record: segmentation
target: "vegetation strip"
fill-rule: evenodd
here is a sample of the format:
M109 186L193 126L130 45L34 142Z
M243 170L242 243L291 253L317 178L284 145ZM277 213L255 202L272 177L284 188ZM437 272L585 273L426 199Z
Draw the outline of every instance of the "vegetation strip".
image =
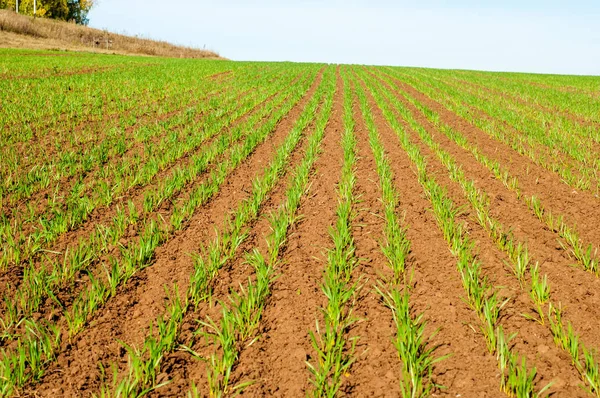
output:
M47 128L55 133L43 137L50 144L61 150L56 155L46 156L42 162L37 162L34 168L28 170L29 162L40 157L38 153L32 152L36 147L22 148L28 156L18 156L18 146L8 146L3 154L9 160L2 165L3 181L0 197L5 201L13 202L19 199L28 198L39 190L83 170L87 173L100 160L119 156L119 151L130 150L136 140L122 142L123 135L138 138L137 131L152 130L152 122L164 122L170 118L179 119L188 114L188 110L197 107L211 93L224 90L216 84L207 80L196 89L161 98L151 102L151 108L138 106L128 111L121 109L118 115L102 120L106 123L100 127L97 123L88 123L82 122L72 127L72 120L67 118L64 122L51 127L39 128L42 135ZM35 127L28 126L22 134L24 143L32 139L30 130ZM78 149L79 145L89 143L89 141L99 145ZM103 130L107 136L88 133ZM72 136L66 133L73 128ZM18 174L19 169L27 172ZM60 89L58 95L65 95ZM247 70L248 76L253 71ZM152 101L151 96L145 101Z
M73 338L83 327L89 318L108 299L116 294L117 287L127 281L134 273L150 264L155 249L167 239L171 233L185 225L181 222L175 223L179 227L173 229L164 221L150 219L143 224L140 239L121 250L121 260L114 257L107 264L107 280L91 278L89 287L81 293L65 316L69 338ZM35 380L40 378L46 365L54 360L61 338L61 332L57 324L42 325L38 322L27 320L25 324L25 331L18 341L17 349L3 352L0 361L0 375L5 375L0 380L0 390L12 391L17 387L22 386L31 379ZM280 119L284 117L304 94L308 87L295 91L294 97L282 107L272 113L269 120L247 137L246 141L229 149L231 153L229 160L220 164L211 174L206 182L193 190L187 203L182 204L179 208L178 220L190 218L196 208L207 202L217 191L225 179L254 149L259 143L264 141Z
M352 274L358 260L355 255L355 248L351 230L351 226L356 200L354 196L356 152L356 138L354 132L354 122L352 110L352 94L349 88L347 79L344 72L342 86L344 102L344 112L343 119L344 129L341 139L344 157L340 182L338 186L339 203L337 209L337 218L335 226L330 232L333 248L328 251L322 290L327 300L327 304L321 311L324 319L321 325L317 319L315 331L310 331L312 346L316 354L316 363L306 362L310 371L313 388L311 396L335 396L341 387L342 379L354 360L353 355L356 340L348 341L347 336L348 329L356 320L352 314L353 300L358 285L351 282Z
M209 319L202 321L196 334L206 339L209 344L217 344L223 354L216 352L208 358L208 378L211 395L220 396L234 388L228 385L230 373L242 344L250 337L256 328L277 266L280 251L284 246L288 229L296 220L296 211L301 197L305 190L311 168L316 158L330 110L331 94L330 73L325 72L324 81L306 107L283 144L278 149L274 158L262 175L253 181L253 190L249 198L243 201L228 219L214 241L202 250L200 254L195 254L195 271L191 278L190 287L183 302L177 295L167 310L167 315L156 320L157 326L166 323L167 327L158 327L159 337L152 335L152 327L141 350L128 349L130 356L130 367L126 377L119 381L116 374L111 386L104 386L101 394L118 396L138 394L161 386L155 384L161 357L176 346L176 339L184 314L204 301L209 300L211 285L218 272L234 255L247 236L248 224L259 218L261 207L284 173L292 153L297 146L304 132L314 118L319 103L325 95L325 103L316 125L316 131L309 139L308 148L303 162L297 167L287 194L287 200L277 213L271 215L272 234L268 237L269 253L266 259L257 249L247 255L246 260L255 268L256 280L249 279L247 287L241 287L240 293L233 293L227 302L222 302L222 319L218 322ZM239 391L243 384L236 387Z
M450 246L452 253L458 260L457 265L471 306L477 313L482 323L481 330L486 340L489 352L497 355L499 367L501 371L501 389L510 396L524 396L542 393L551 386L549 384L536 392L535 379L537 373L535 368L528 369L524 358L516 353L510 347L510 341L515 335L506 336L502 328L498 323L501 311L506 302L501 302L494 286L489 285L487 281L481 274L481 264L472 250L473 244L467 236L464 224L458 223L455 219L459 211L444 190L426 170L426 161L415 144L410 141L408 135L379 91L383 90L380 84L363 75L367 82L371 93L388 122L400 139L400 143L417 168L419 181L431 203L438 224Z
M413 118L408 109L386 91L387 96L411 127L417 132L425 144L433 150L440 160L447 168L451 179L460 184L466 197L476 211L478 223L485 229L500 250L504 251L509 258L513 273L518 280L522 287L527 282L526 278L529 274L531 280L529 291L531 299L537 309L540 323L545 325L545 314L550 318L550 328L558 347L565 350L571 357L573 364L592 393L600 395L600 385L599 366L594 354L583 344L570 323L566 328L562 322L561 305L552 302L550 296L551 292L546 275L541 275L538 268L538 264L533 262L529 254L527 243L518 240L497 220L490 215L489 199L485 193L475 187L474 181L468 179L454 158L440 147L438 143L434 142L430 134ZM580 354L585 360L580 362ZM548 309L546 314L546 305Z
M393 273L393 279L389 280L379 279L376 290L382 298L382 302L391 310L396 330L396 335L393 342L402 363L402 377L400 384L403 397L424 397L429 396L437 386L433 380L433 366L438 362L442 361L446 357L433 357L437 347L428 347L430 337L425 336L426 321L424 321L424 313L413 316L409 301L411 277L405 274L406 266L406 260L410 252L410 242L406 236L406 228L402 227L397 212L400 196L393 183L393 174L389 160L386 155L364 91L358 83L355 88L359 101L362 115L369 132L369 141L376 162L384 209L385 224L384 231L385 240L381 245L381 249L388 261L388 265Z

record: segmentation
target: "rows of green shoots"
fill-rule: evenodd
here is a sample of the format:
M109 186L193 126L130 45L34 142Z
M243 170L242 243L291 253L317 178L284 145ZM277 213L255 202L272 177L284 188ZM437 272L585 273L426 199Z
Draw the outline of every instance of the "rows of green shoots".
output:
M162 141L153 145L149 145L143 156L125 156L121 162L113 167L100 167L102 175L90 176L88 185L82 181L75 184L65 201L57 201L54 195L46 211L40 213L34 210L38 206L32 205L32 210L25 215L4 219L0 228L0 236L4 238L3 256L0 265L5 267L13 263L17 264L23 261L28 261L44 250L56 250L48 246L63 234L76 229L85 222L93 211L100 207L110 207L116 199L124 203L123 197L134 188L140 189L155 181L157 176L173 170L180 159L193 158L194 152L213 139L224 129L243 115L275 94L277 87L271 87L267 90L257 90L242 101L238 98L239 91L235 90L220 100L216 98L211 99L200 111L208 113L200 122L194 123L189 119L187 126L180 130L165 134L163 128L158 129L165 135ZM245 85L239 85L244 89L253 85L252 76ZM289 80L284 79L283 83L289 84Z
M507 145L520 154L529 158L536 164L556 174L568 185L579 190L588 190L597 194L598 186L598 181L594 167L589 167L577 160L568 161L564 155L536 141L535 137L541 138L546 136L546 132L533 130L520 126L517 121L510 120L515 123L513 127L507 127L511 122L502 119L502 115L496 114L503 112L502 108L496 108L485 101L475 97L464 91L451 88L439 88L434 80L424 81L420 78L409 76L393 71L394 76L412 85L418 90L444 105L450 110L471 123L495 139ZM479 112L474 112L473 109L477 109L490 115L486 118ZM519 133L514 132L516 127Z
M387 260L387 264L392 272L392 278L388 280L380 276L375 289L382 298L383 304L391 310L396 330L396 334L393 342L401 361L402 378L400 382L402 397L429 397L437 386L433 380L433 368L436 363L442 361L446 357L435 357L437 347L429 344L433 335L427 336L425 332L426 323L423 312L414 316L410 303L410 276L406 274L406 262L410 252L410 244L398 213L400 194L394 185L391 163L386 154L371 111L368 100L361 85L357 84L355 89L360 103L361 113L369 133L369 142L376 163L385 221L384 232L384 240L381 245L381 249Z
M436 155L442 164L447 168L450 178L460 185L465 196L476 213L476 219L482 228L486 230L499 249L506 253L509 260L508 264L512 272L524 289L529 292L530 297L538 313L537 321L544 326L546 312L551 321L548 326L555 337L555 341L559 347L571 355L573 365L580 372L582 379L592 393L598 394L598 383L600 379L596 376L599 366L592 352L585 348L569 323L566 329L561 319L560 304L554 303L551 299L551 291L546 274L540 274L538 263L531 258L527 243L518 239L497 219L490 214L490 205L488 196L475 186L475 182L467 178L457 161L436 142L433 138L415 119L409 110L393 96L389 95L391 101L402 116L421 139ZM508 344L510 338L506 342L498 340L497 344ZM580 353L585 357L585 362L580 361Z
M352 109L352 96L345 70L341 74L342 84L339 89L344 90L340 94L343 98L343 130L341 141L344 156L338 191L339 200L335 225L330 231L333 247L327 251L327 263L321 288L327 300L325 307L321 308L322 322L316 321L316 329L310 333L315 360L307 363L311 376L312 390L309 394L316 397L333 397L339 393L343 378L353 362L354 348L357 338L348 339L349 328L356 320L352 313L353 304L358 284L352 281L352 273L358 262L352 234L352 219L354 215L356 202L354 191L356 178L354 170L356 163L356 138L354 132L354 121Z
M535 368L529 369L523 356L518 354L509 342L515 335L507 336L499 323L501 312L507 301L500 298L495 287L482 274L482 265L473 251L473 243L468 237L465 225L457 220L460 211L432 175L428 173L425 157L421 154L418 145L412 142L404 127L397 117L397 104L382 83L363 72L361 77L369 89L377 105L392 128L398 136L401 145L417 169L418 179L432 205L432 209L441 230L450 247L452 253L457 259L457 264L470 305L477 314L481 322L480 329L485 339L489 352L496 355L501 373L500 387L507 395L521 397L543 394L550 386L548 385L538 390L535 381L537 372Z
M439 130L460 147L470 152L474 158L491 171L496 178L503 183L506 188L515 193L516 197L529 207L533 214L562 239L561 243L569 255L576 259L580 267L597 275L599 271L599 261L596 250L591 243L584 243L578 234L574 225L565 221L565 216L545 207L540 198L533 195L525 195L520 191L518 177L511 175L509 170L498 161L490 158L483 153L477 145L468 141L466 137L457 130L442 121L438 113L405 92L400 93L412 104ZM393 81L385 76L380 75L388 84L393 85Z
M139 225L139 238L131 240L117 254L109 256L102 266L106 271L104 275L89 275L89 282L75 299L70 307L64 309L64 315L56 322L50 322L27 320L26 324L35 324L36 328L28 326L18 335L16 348L3 349L0 355L0 390L9 393L29 382L40 379L47 365L53 362L61 341L66 338L73 339L86 325L88 320L105 302L116 294L118 287L124 284L137 272L151 264L154 251L178 230L184 228L196 209L204 204L215 195L228 176L251 154L258 145L266 140L279 122L305 94L311 81L306 84L293 87L290 97L278 108L267 108L266 120L258 113L260 124L249 130L248 134L236 133L246 137L242 142L232 145L228 141L224 141L211 151L227 151L229 155L213 169L202 183L192 187L185 201L176 202L171 214L177 214L177 220L167 219L163 216L146 217ZM199 172L207 167L207 163L192 163L189 167L199 167ZM174 185L182 182L175 180ZM255 120L250 126L259 122ZM65 328L64 334L60 326Z

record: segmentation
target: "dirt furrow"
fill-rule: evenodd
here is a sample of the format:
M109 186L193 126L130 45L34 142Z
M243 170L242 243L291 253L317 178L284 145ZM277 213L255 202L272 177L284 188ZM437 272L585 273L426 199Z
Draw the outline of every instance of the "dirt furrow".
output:
M324 255L325 247L329 241L328 228L334 224L337 195L335 189L341 168L342 154L339 142L342 130L342 99L338 82L334 98L333 112L325 130L321 154L315 165L315 172L308 195L303 198L299 211L303 218L292 228L282 259L280 274L272 286L271 295L264 310L259 331L259 338L250 346L243 349L233 376L236 380L243 381L254 380L253 384L243 393L250 396L303 396L309 387L309 373L305 363L312 351L308 331L313 329L318 316L318 307L325 303L320 288L325 261Z
M124 131L126 137L130 137L134 131L142 129L148 125L161 123L198 106L203 103L208 103L210 99L228 92L227 85L216 85L212 83L199 92L197 88L185 90L167 95L153 101L139 114L134 123L127 126ZM87 120L72 126L60 125L70 132L60 146L62 152L69 151L79 151L82 146L95 145L102 141L102 134L84 134L87 141L83 142L73 139L72 134L81 134L85 130L105 130L118 125L118 120L125 120L135 110L132 108L117 114L104 115L99 121ZM66 174L53 181L50 187L42 189L37 186L30 197L21 199L13 203L7 200L3 207L3 212L8 214L11 209L37 202L43 204L56 194L57 187L61 187L62 192L68 192L70 187L74 183L82 183L79 175ZM106 163L94 165L93 169L82 174L88 179L95 178L95 174L102 168L112 164L117 164L120 160L138 156L139 151L144 151L147 144L139 143L130 147L120 156L111 153ZM45 134L40 138L47 141L38 143L33 148L42 148L45 152L43 158L54 157L56 135L65 132L48 127L42 130ZM174 111L160 112L159 105L167 99L171 102L176 103ZM28 147L23 152L28 154L25 158L34 162L40 158L39 154L31 153L31 142L27 142ZM172 130L179 130L183 127L181 122L177 125L172 126ZM20 164L21 169L29 170L32 165ZM204 115L200 114L193 119L197 122ZM152 137L149 142L154 143L158 141L157 137ZM250 91L246 90L238 95L245 95ZM202 95L198 98L194 97L193 93ZM13 179L18 180L18 176L12 175ZM185 98L182 105L181 97Z
M185 166L194 154L198 153L201 150L197 147L183 154L157 173L148 184L142 186L137 185L124 192L109 206L96 209L89 215L89 219L95 224L108 217L103 215L105 212L111 213L115 206L125 203L129 200L140 196L157 181L159 181L166 177L172 170L179 166ZM282 92L279 92L258 103L247 113L234 120L225 128L203 143L202 149L209 145L226 131L230 130L241 124L269 103L275 97ZM67 232L65 240L69 241L68 235L71 233L76 233L78 229L83 228L90 223L89 221L77 227L77 229ZM127 151L123 156L125 158L136 155ZM205 99L209 102L212 95ZM241 97L248 92L246 91L241 94ZM226 116L226 114L221 114L220 117ZM144 150L138 147L137 150ZM54 248L50 250L60 250ZM200 121L199 117L196 122ZM177 126L176 129L182 128Z
M519 283L506 266L509 261L508 257L496 247L487 233L476 221L476 217L463 193L459 184L451 180L445 166L439 161L437 157L420 139L417 133L398 115L402 123L414 142L418 145L421 152L428 160L428 172L435 176L439 184L446 188L448 195L456 205L465 209L460 218L466 222L468 232L470 237L474 241L483 265L483 273L493 285L500 289L500 296L510 299L502 311L501 323L505 330L510 333L518 331L518 335L514 340L516 352L527 357L528 366L537 368L538 376L536 380L537 384L540 388L552 381L551 391L562 396L585 396L579 376L571 363L571 356L555 346L550 330L545 326L527 319L522 314L531 313L532 305L527 291L522 291ZM432 131L436 137L442 133ZM483 342L483 336L479 333L479 338Z
M576 229L581 238L586 242L592 243L596 247L600 247L600 231L597 227L600 222L599 204L598 197L590 192L574 190L562 181L559 176L549 172L526 157L518 153L506 145L495 140L479 129L413 87L398 80L394 79L398 89L404 91L440 114L442 121L463 134L470 142L475 143L482 153L491 159L498 161L514 176L519 180L519 187L524 194L529 196L534 195L542 201L548 209L555 213L565 215L565 221L572 225L576 225Z
M600 316L600 279L577 265L572 266L575 261L560 245L557 234L552 231L533 214L531 210L510 191L468 152L461 148L432 126L423 114L401 96L397 96L411 111L420 124L424 126L446 150L456 158L467 175L475 180L478 188L487 193L490 198L491 215L502 223L506 228L511 230L517 239L527 243L532 260L539 263L541 273L547 273L552 291L552 300L565 306L564 319L572 322L574 327L588 346L600 347L600 332L597 328L597 320Z
M562 130L573 130L578 128L574 126L565 123L579 124L579 130L583 127L588 129L587 134L580 130L573 134L577 137L577 142L581 145L586 145L587 150L597 153L600 149L596 136L590 136L591 130L598 127L597 123L587 121L575 114L563 111L559 109L552 109L522 98L518 94L507 93L478 84L460 79L455 79L449 80L439 79L439 81L456 89L460 89L467 86L472 89L471 94L476 96L485 101L490 98L496 97L508 101L519 104L519 108L528 108L547 114L540 120L540 116L530 116L528 120L542 126L551 135L555 126ZM558 155L568 163L573 161L568 159L572 156L551 147L550 149L551 153ZM517 134L522 134L521 132L506 122L502 122L505 128ZM473 109L473 111L478 113L483 117L492 118L483 111ZM550 115L554 115L554 120L546 120Z
M78 391L86 390L90 393L98 388L102 380L97 363L107 364L111 361L116 361L123 367L127 361L125 349L118 341L123 341L135 345L141 344L147 332L149 322L164 312L166 301L165 286L171 286L176 282L180 292L185 292L193 266L192 260L188 253L196 252L202 243L206 243L212 236L214 226L221 225L226 216L233 206L247 196L253 176L262 170L274 152L276 145L282 142L302 109L316 88L320 79L317 79L306 95L279 124L269 140L258 147L249 158L228 177L216 197L194 215L187 228L179 233L156 250L154 263L134 276L127 285L120 288L116 297L108 302L86 329L78 336L73 344L64 344L63 349L56 362L48 371L39 385L35 386L36 391L45 391L49 396L64 395L73 395Z

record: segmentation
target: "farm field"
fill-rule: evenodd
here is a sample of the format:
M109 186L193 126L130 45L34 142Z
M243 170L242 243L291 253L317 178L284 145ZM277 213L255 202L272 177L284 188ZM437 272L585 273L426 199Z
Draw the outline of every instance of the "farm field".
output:
M85 397L316 396L465 397L600 396L600 78L393 67L173 59L43 51L0 49L0 396Z

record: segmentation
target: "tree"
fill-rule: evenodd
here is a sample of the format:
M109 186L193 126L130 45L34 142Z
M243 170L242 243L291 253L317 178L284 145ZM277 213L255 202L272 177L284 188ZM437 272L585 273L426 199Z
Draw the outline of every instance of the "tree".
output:
M89 21L87 17L88 13L95 3L95 0L37 0L37 9L36 16L45 17L67 21L72 21L78 24L87 25ZM19 13L27 15L33 15L33 0L19 0ZM15 0L0 0L0 8L15 9Z
M68 13L67 20L73 20L78 24L87 25L89 21L87 14L94 4L94 0L68 0L67 4L68 6Z
M40 2L42 8L46 10L45 16L49 18L62 20L66 20L69 14L69 10L67 0L42 0Z

